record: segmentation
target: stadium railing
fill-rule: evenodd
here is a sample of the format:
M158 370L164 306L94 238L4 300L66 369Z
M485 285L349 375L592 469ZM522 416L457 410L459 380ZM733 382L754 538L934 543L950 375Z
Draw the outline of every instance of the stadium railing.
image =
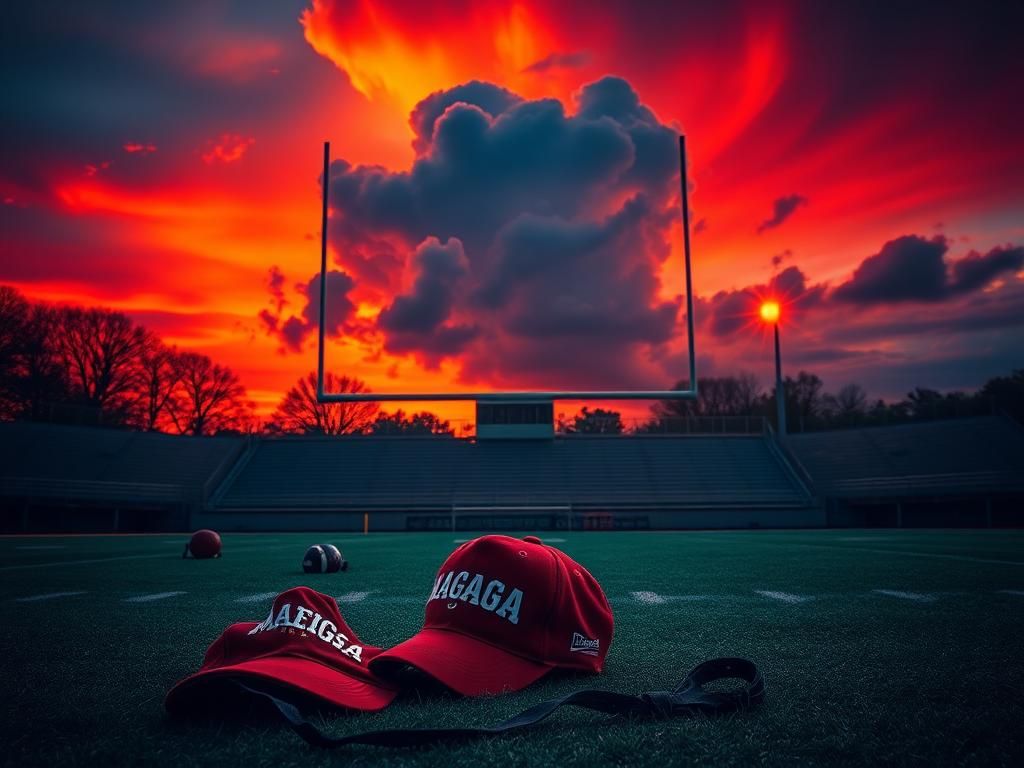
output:
M814 480L799 458L784 441L779 440L770 422L764 420L764 432L769 449L780 462L785 470L791 474L793 478L805 495L816 503L818 502Z
M203 483L201 488L199 502L204 505L208 504L223 482L233 470L241 464L244 456L251 451L257 438L255 435L250 434L233 449L227 452L217 467Z
M832 486L830 495L848 498L880 497L899 496L906 497L937 493L1011 492L1024 490L1024 479L1017 473L1002 471L974 471L968 472L886 477L862 477L836 480Z

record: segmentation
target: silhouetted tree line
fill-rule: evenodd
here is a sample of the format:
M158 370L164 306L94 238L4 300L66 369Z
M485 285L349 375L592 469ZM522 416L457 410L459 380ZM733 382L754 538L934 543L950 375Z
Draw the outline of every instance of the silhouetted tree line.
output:
M816 374L800 371L795 378L786 377L783 382L788 433L894 424L935 419L1003 413L1024 424L1024 369L1017 369L1008 376L991 378L975 393L945 392L919 387L908 393L905 399L888 403L880 399L871 400L863 387L855 383L846 384L834 393L824 392L822 380ZM765 420L778 430L775 387L763 391L753 373L742 373L736 376L699 378L697 400L661 400L651 407L651 418L636 425L632 431L643 434L701 431L730 431L742 428L744 419L749 427L756 428ZM618 411L584 407L574 416L557 415L556 428L565 434L619 434L630 431ZM674 389L687 389L687 381L677 383Z
M121 312L98 308L62 307L30 302L10 286L0 286L0 418L99 424L194 435L252 432L259 428L245 390L235 373L204 355L171 347ZM870 399L860 384L847 384L834 393L825 392L819 376L803 371L784 380L788 432L801 432L1004 412L1024 424L1024 368L1005 376L990 379L976 393L940 392L919 386L897 403ZM316 396L316 374L312 371L290 388L262 430L270 434L344 435L455 435L450 423L429 412L384 413L376 402L318 403ZM700 378L697 400L665 400L653 405L650 419L634 428L639 433L690 431L694 419L763 418L776 427L775 389L762 390L754 374L742 373L734 376ZM556 425L560 432L583 434L619 434L628 430L618 411L584 407L572 418L559 413ZM326 373L326 391L360 393L370 391L359 379Z
M252 432L260 429L244 387L235 372L203 355L172 347L119 311L29 302L13 287L0 286L0 420L22 419L120 427L197 435ZM452 436L454 432L449 423L428 412L383 414L376 403L321 404L316 401L316 372L304 376L287 392L263 430L272 434L383 434ZM328 391L359 393L369 391L360 380L328 373L324 382Z
M598 408L591 410L586 405L574 416L570 418L560 413L556 418L556 431L568 434L622 434L625 429L620 412Z
M247 431L252 423L252 406L238 377L228 368L215 363L207 356L165 345L156 335L133 322L125 313L104 309L31 303L10 286L0 286L0 418L71 422L198 435Z
M401 435L454 436L450 423L429 412L414 413L408 416L400 409L390 414L382 412L376 402L321 403L317 399L317 373L310 372L288 391L263 429L269 434L336 435ZM326 392L358 394L370 391L362 381L351 377L325 372L324 388Z
M871 400L863 387L855 383L846 384L835 393L825 392L821 378L812 373L800 371L795 378L785 377L783 382L787 432L799 432L894 424L944 418L1004 413L1024 423L1024 369L1018 369L1007 376L990 379L975 393L954 392L942 393L931 389L919 387L908 393L904 399L888 403L881 399ZM706 417L757 417L768 420L777 430L776 396L775 387L762 392L753 374L745 373L735 376L702 378L698 380L698 399L661 401L652 408L652 419L637 430L650 432L683 431L687 418ZM679 382L674 389L683 389L687 382Z

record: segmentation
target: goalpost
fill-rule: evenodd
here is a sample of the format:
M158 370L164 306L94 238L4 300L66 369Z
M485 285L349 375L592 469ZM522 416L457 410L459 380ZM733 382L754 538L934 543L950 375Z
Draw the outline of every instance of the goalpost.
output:
M327 239L330 175L330 143L324 141L322 191L321 242L318 341L317 402L325 403L428 401L529 402L541 400L694 400L698 398L694 333L694 305L692 288L690 235L685 136L679 134L680 185L685 278L686 330L687 335L689 384L686 390L659 390L557 391L553 390L531 391L446 392L356 393L326 392L324 387L325 369L327 253Z

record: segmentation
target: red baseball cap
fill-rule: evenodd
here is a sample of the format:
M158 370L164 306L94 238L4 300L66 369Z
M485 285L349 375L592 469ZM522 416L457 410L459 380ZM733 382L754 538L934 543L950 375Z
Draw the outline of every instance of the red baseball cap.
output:
M200 671L178 682L167 694L164 706L173 714L183 714L200 705L209 706L208 695L220 689L216 684L228 679L271 682L275 688L293 689L303 694L309 694L335 706L367 711L379 710L388 705L398 691L369 672L367 663L383 649L364 645L342 617L335 599L306 587L295 587L278 595L268 616L261 622L245 622L232 625L208 648Z
M521 540L501 535L488 535L467 542L454 551L442 565L426 605L424 625L417 635L372 659L371 671L389 678L409 664L465 696L520 690L556 667L600 673L613 636L613 615L599 583L588 571L563 552L530 535Z

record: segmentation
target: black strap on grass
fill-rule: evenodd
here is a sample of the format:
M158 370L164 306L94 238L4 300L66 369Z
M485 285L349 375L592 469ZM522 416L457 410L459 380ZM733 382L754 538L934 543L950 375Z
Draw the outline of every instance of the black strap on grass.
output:
M759 705L765 697L764 679L753 662L740 658L720 658L703 662L692 669L674 690L644 693L638 696L598 690L580 690L559 698L539 703L493 726L448 728L415 728L372 731L341 737L329 736L305 719L297 707L269 693L238 683L246 691L269 700L294 731L311 745L326 748L334 748L352 744L392 747L411 747L428 745L443 741L500 735L528 728L544 720L561 706L570 705L610 714L635 718L664 720L675 717L698 715L719 715L743 712ZM727 691L705 691L704 686L714 681L731 678L742 679L747 685Z

